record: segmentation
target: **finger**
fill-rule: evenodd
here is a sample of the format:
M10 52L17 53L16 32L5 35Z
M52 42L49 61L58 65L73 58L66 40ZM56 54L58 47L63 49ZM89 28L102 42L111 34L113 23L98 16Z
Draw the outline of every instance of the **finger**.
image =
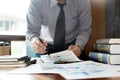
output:
M38 39L36 39L35 43L39 46L44 46L43 43L44 42L42 42Z
M44 39L43 43L46 47L48 44L49 43L45 40Z
M46 51L44 48L37 46L35 46L34 49L37 53L43 54L47 52Z
M75 55L79 57L81 53L80 47L79 47L75 45L70 45L68 49L69 50L73 51Z
M47 52L43 49L37 49L36 52L40 54L43 54Z
M75 46L71 45L68 47L68 50L72 50L74 47Z
M77 52L78 48L74 45L70 45L68 49L68 50L72 50L73 52Z
M40 47L46 50L46 48L47 42L46 42L43 40L38 38L36 41L36 44Z
M46 53L46 48L40 41L36 40L33 44L33 46L34 50L38 53Z
M43 47L44 50L41 51L44 51L46 54L48 50L47 48L46 48L48 44L47 41L39 38L40 43L41 43L40 47Z
M42 43L39 39L38 37L35 41L35 43L39 45L39 44L43 44Z
M68 50L71 50L76 56L76 51L73 45L70 45L68 48Z
M39 38L40 44L41 47L42 45L44 49L47 50L46 45L47 47L48 42L47 44L47 41Z

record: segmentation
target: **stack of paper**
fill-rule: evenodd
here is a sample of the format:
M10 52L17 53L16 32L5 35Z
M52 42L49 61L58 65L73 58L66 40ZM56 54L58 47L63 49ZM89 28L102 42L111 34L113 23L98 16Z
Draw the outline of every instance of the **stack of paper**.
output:
M7 70L21 67L25 67L31 64L35 64L36 62L36 60L30 60L30 57L26 56L18 58L6 57L0 57L0 69L3 70L3 69Z

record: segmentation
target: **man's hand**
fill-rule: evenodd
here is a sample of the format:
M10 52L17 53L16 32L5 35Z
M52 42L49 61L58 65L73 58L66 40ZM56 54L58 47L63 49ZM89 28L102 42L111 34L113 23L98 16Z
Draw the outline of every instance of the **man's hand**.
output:
M68 50L72 50L74 52L77 57L79 57L81 53L81 49L80 46L76 45L70 45L68 48Z
M37 39L33 42L32 46L33 45L34 50L38 53L42 54L46 53L46 51L47 41L45 41L41 39L41 41L39 38L35 38Z

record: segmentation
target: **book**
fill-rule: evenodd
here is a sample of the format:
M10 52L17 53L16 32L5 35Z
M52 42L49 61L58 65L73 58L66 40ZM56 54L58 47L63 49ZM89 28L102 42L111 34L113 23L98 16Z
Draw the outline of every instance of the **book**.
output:
M120 55L116 55L103 53L97 52L90 52L89 54L89 58L94 61L97 61L108 64L116 64L116 65L120 64Z
M93 48L95 52L104 52L110 54L120 54L120 45L118 44L105 44L97 43L99 44L94 44Z
M21 58L16 58L5 56L0 56L0 70L7 70L11 69L20 68L28 66L32 64L35 64L36 63L36 59L32 60L29 59L31 58L27 56L19 57Z
M18 62L18 59L16 58L0 58L0 62Z
M59 63L57 64L62 63L70 63L82 61L82 60L79 59L73 52L68 50L63 50L65 51L62 51L50 54L45 55L41 55L41 58L43 62L46 62Z
M18 62L20 61L16 62L9 62L5 63L7 62L3 63L0 63L0 70L9 70L17 68L21 68L26 67L32 64L35 64L36 63L36 59L26 62Z
M8 55L4 56L0 56L0 62L13 62L24 61L25 62L30 61L31 58L27 56L19 57L15 57Z
M103 39L98 39L97 38L96 43L109 44L120 44L120 38L105 38Z
M6 65L11 64L21 64L25 62L23 61L2 61L4 62L0 62L0 65L8 64Z
M13 63L15 62L11 63L3 64L0 64L0 68L15 68L22 67L26 67L27 66L26 63L18 63L20 62L16 63L17 62Z

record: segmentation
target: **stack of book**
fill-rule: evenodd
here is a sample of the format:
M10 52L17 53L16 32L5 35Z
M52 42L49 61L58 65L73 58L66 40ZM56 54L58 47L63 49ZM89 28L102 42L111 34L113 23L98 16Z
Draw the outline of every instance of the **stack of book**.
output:
M111 38L107 39L98 39L95 43L93 47L94 51L89 53L89 58L92 60L97 61L108 64L114 64L119 65L120 63L120 38Z
M26 56L21 57L19 58L15 58L7 56L0 56L0 70L9 70L17 68L25 67L31 65L31 64L35 64L36 63L36 59L32 60L31 59L30 57Z

